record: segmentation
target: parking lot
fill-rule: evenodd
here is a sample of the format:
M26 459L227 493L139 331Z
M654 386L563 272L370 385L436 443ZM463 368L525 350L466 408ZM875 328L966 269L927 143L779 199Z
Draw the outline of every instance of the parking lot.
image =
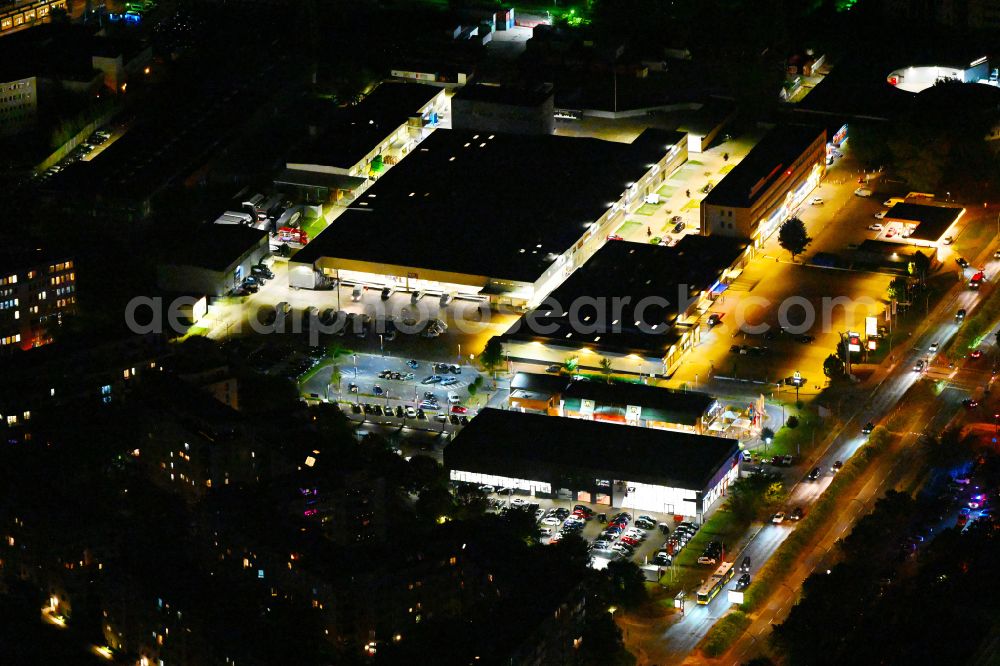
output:
M341 403L345 412L352 420L399 428L405 425L420 430L450 434L467 423L496 394L491 380L480 373L476 367L468 364L445 363L350 352L309 376L300 385L300 392L309 399ZM334 375L334 363L340 375L338 383ZM471 384L476 384L475 395L470 395Z
M287 263L278 259L270 266L274 274L256 293L241 298L223 299L211 306L207 315L197 323L194 332L216 339L253 333L249 318L254 317L261 322L268 311L280 303L287 303L290 310L300 318L309 307L320 313L330 309L356 315L366 314L372 321L387 318L399 320L406 318L421 323L434 319L440 319L448 328L434 337L421 337L416 327L399 327L397 336L380 335L371 327L366 327L362 336L347 330L340 336L320 335L320 345L334 342L356 351L455 363L461 358L467 364L470 355L478 355L490 338L507 330L517 320L517 315L492 311L479 302L456 299L443 306L438 298L425 295L417 304L411 303L411 294L399 292L382 301L380 291L373 289L364 290L355 301L353 284L328 290L295 289L288 286Z
M543 543L556 543L566 534L575 532L588 543L591 549L591 567L601 570L616 559L628 559L650 570L650 579L656 579L670 566L670 562L697 531L697 526L689 522L684 522L682 517L649 511L642 511L566 499L547 499L525 496L516 490L483 486L495 510L500 511L521 507L533 512L538 523ZM617 516L619 521L617 530L613 525Z

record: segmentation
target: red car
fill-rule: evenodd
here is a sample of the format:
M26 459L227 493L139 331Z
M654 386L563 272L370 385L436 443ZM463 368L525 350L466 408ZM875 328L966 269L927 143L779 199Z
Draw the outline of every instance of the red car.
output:
M451 413L456 414L465 414L469 411L466 407L458 405L453 405L451 409Z
M620 241L624 240L623 237L622 237L618 235L612 234L608 236L607 235L607 240L612 241Z
M971 351L969 355L970 360L971 359L978 359L982 357L983 356L983 352L979 349L974 349L976 350Z
M621 537L622 542L626 544L634 547L638 546L640 542L638 540L628 536Z

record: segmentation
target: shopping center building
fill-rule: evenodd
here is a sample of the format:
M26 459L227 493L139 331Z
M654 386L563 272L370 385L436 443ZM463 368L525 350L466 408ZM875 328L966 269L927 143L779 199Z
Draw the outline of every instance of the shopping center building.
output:
M647 129L630 144L583 138L502 134L483 131L439 130L424 139L408 158L379 179L321 234L290 260L289 282L292 287L315 288L321 276L351 283L490 301L494 305L525 307L536 304L606 244L607 238L687 157L686 137L681 133Z
M708 235L725 235L751 239L756 247L766 239L803 204L825 174L827 158L826 128L801 125L783 125L773 129L702 200L700 210L702 233Z
M486 408L454 437L444 451L444 463L453 481L505 487L538 497L562 498L637 511L646 511L692 517L700 520L726 493L739 474L739 448L736 440L708 436L580 419L572 419Z
M546 365L569 363L576 369L600 372L606 359L614 373L646 376L669 375L680 365L683 354L700 341L703 315L748 262L752 249L747 239L687 234L673 247L612 240L546 298L500 337L506 358L512 362Z
M511 381L508 402L510 408L521 411L663 429L703 434L721 410L720 402L711 395L696 391L683 391L635 383L578 380L564 375L517 372Z

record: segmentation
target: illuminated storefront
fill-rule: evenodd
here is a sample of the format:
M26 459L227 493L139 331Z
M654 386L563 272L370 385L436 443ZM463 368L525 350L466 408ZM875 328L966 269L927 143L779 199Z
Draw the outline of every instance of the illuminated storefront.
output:
M784 125L776 128L766 135L751 151L701 202L701 232L707 235L737 236L752 239L758 248L805 201L824 176L827 162L827 131L823 128L798 125Z

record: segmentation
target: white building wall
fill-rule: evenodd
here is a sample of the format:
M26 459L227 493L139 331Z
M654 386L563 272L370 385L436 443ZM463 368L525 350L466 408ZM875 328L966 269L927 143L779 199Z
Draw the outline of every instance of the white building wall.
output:
M688 516L695 516L698 512L696 492L691 490L625 481L628 491L621 500L622 507L636 511L647 511L677 514Z
M452 481L472 483L483 485L490 485L497 488L504 487L514 488L529 491L534 495L540 493L551 494L551 484L544 482L513 478L501 476L456 470L451 470L450 477Z

